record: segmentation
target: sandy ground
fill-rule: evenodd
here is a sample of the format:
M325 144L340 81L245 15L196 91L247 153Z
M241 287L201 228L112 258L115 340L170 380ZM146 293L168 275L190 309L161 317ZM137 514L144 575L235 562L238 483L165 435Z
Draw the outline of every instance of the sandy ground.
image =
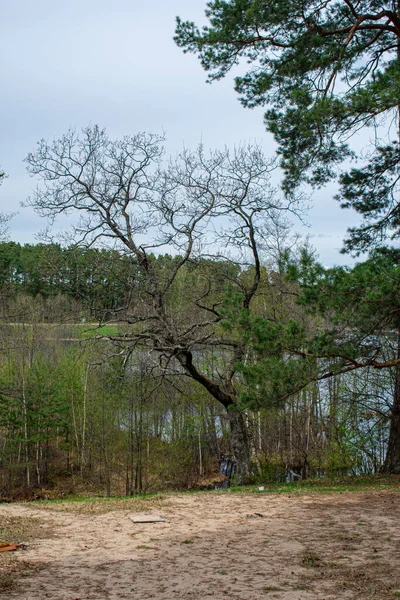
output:
M268 598L287 600L354 599L388 599L400 597L400 495L392 492L375 492L300 496L260 494L223 494L215 493L166 496L149 505L147 512L162 515L167 522L135 525L128 517L138 511L124 507L104 512L84 506L50 505L40 508L31 504L0 505L0 515L36 517L52 527L54 536L31 544L28 550L15 553L16 559L37 563L43 567L22 580L17 588L3 594L7 599L42 600L48 598L56 600L145 600L201 599L212 597L218 600L249 600Z

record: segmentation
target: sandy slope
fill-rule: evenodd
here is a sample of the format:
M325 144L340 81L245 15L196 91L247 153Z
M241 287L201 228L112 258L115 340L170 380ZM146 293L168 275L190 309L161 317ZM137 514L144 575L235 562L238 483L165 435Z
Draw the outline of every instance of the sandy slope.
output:
M5 515L37 517L54 525L55 537L32 544L27 551L17 553L21 559L41 563L45 567L24 579L16 590L7 593L7 599L102 600L147 600L200 599L212 597L218 600L252 600L260 598L278 598L283 600L395 598L400 596L400 495L388 492L298 496L259 494L203 494L168 496L149 507L149 511L166 517L166 523L134 525L128 516L135 511L124 508L105 513L80 511L67 505L39 508L34 505L0 505L0 518Z

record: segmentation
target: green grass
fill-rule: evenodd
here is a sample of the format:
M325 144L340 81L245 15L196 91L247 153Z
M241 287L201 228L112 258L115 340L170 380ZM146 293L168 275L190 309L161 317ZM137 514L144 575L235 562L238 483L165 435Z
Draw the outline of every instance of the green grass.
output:
M279 591L282 589L276 586L270 585L269 586L265 586L261 589L265 592L274 591Z
M318 493L329 494L349 492L384 490L390 490L394 492L400 492L400 476L396 475L372 475L368 476L361 476L334 478L323 478L298 481L287 483L274 483L264 484L264 490L260 491L257 486L230 487L225 492L247 492L261 494L280 494L284 493L293 494L303 494Z
M76 327L77 337L84 339L88 339L92 338L96 336L114 336L118 335L118 330L117 326L113 325L93 326L85 324Z
M111 497L98 497L94 496L90 497L70 496L66 498L58 499L41 500L35 501L35 507L44 509L49 508L56 511L95 514L100 514L109 512L115 510L128 510L141 512L151 510L160 510L168 504L167 494L152 493L135 496Z
M49 535L51 531L49 527L45 527L38 518L30 517L23 517L3 516L0 525L0 542L8 542L12 543L25 542L29 542L39 537L45 537Z
M38 507L53 506L62 510L73 510L85 512L106 512L110 510L127 509L144 509L153 507L160 509L164 506L168 497L178 494L219 494L246 493L267 495L272 494L304 495L317 494L337 494L349 492L369 492L387 490L396 493L400 492L400 475L376 475L374 476L365 476L330 479L313 479L288 483L274 483L264 484L264 490L260 491L257 485L234 487L216 491L210 490L203 491L195 490L187 490L180 492L156 492L132 496L107 497L99 496L89 496L73 495L58 499L39 500L34 502Z
M55 498L43 500L43 499L34 501L36 505L58 504L80 502L82 503L99 502L111 503L117 501L129 501L133 502L139 500L147 501L154 498L165 496L167 495L167 493L157 492L138 494L134 496L98 496L96 495L90 496L72 495L61 498Z
M304 554L301 562L302 566L309 568L320 568L325 565L324 564L320 557L313 552L311 551L306 551Z

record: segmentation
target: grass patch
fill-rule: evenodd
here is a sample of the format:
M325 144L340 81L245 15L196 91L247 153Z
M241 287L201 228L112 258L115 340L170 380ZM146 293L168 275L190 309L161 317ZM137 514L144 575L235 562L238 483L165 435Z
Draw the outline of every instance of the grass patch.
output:
M96 496L72 495L61 498L55 498L33 501L36 507L50 508L57 511L101 514L115 510L128 510L139 511L151 509L161 509L168 505L168 498L183 494L229 494L233 493L305 495L316 494L331 494L351 492L358 492L389 491L396 493L400 492L400 475L376 475L331 479L313 479L288 483L276 483L264 484L264 490L260 491L257 486L252 485L232 487L221 490L186 490L179 492L155 492L133 496L118 496L112 497Z
M380 475L361 476L334 478L322 478L296 481L288 483L272 483L264 484L264 490L260 491L256 485L248 486L232 487L220 492L247 492L259 494L279 494L286 493L299 495L304 494L316 493L329 494L351 492L382 490L389 490L395 492L400 492L400 475Z
M301 561L302 566L306 567L307 568L320 568L324 566L324 562L322 560L318 555L311 551L306 551L303 556L303 557Z
M13 543L24 542L31 542L33 540L52 536L52 531L50 527L42 523L39 518L27 517L22 517L4 516L1 518L0 529L0 541Z
M129 510L135 512L139 512L162 509L168 505L166 494L154 494L149 494L132 497L71 497L63 499L45 500L40 500L35 502L35 507L62 512L71 512L85 514L104 514L116 510Z
M309 586L304 584L297 584L292 587L293 590L304 591L309 589Z
M114 325L109 325L107 324L100 327L84 324L76 327L75 331L80 339L89 339L98 336L113 336L118 335L118 327Z

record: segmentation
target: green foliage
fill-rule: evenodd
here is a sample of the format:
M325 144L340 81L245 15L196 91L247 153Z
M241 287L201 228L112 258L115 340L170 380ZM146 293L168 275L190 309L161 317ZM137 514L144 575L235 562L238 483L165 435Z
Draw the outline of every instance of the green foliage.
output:
M357 264L352 268L342 267L324 268L302 252L298 259L286 254L284 267L290 278L299 282L300 288L298 301L313 317L323 319L323 324L307 341L308 352L330 359L333 370L342 368L347 359L351 360L365 361L373 357L377 360L389 360L390 354L395 358L394 332L398 327L400 280L399 257L397 251L375 251L365 262Z
M355 250L359 253L366 251L375 246L385 246L389 240L393 240L398 237L400 226L400 212L398 204L398 169L400 161L400 150L398 141L383 147L377 147L375 155L368 164L358 169L354 168L340 176L341 193L337 196L343 208L353 208L362 215L365 225L349 228L349 236L345 241L345 249Z
M61 295L73 298L80 303L89 313L101 318L105 311L119 307L128 302L140 279L140 274L133 260L116 251L102 249L73 247L65 248L55 244L20 245L14 242L0 243L0 285L3 290L14 296L22 291L31 297L39 295L44 299Z
M336 373L353 360L367 359L380 347L379 360L393 358L393 331L397 323L399 290L398 252L377 252L370 260L353 268L323 269L309 248L303 248L297 256L287 252L282 256L278 273L262 267L260 286L247 308L243 297L253 280L254 268L241 269L230 262L203 260L186 263L167 292L169 326L189 330L202 313L195 300L220 315L214 326L209 327L209 311L205 309L205 325L200 335L205 344L197 346L192 358L207 377L225 385L223 377L227 365L232 365L233 383L238 394L238 407L246 410L246 422L255 444L260 482L285 477L287 467L307 473L356 471L368 472L379 468L387 436L387 415L393 384L389 374L370 370L306 386L307 382L327 372ZM92 334L122 338L131 334L132 324L104 325L92 328L91 323L70 323L65 296L31 296L17 283L4 283L0 367L0 491L36 487L37 494L57 494L54 490L39 491L57 481L60 474L65 478L62 493L97 491L104 494L136 493L147 490L214 485L218 480L218 457L230 452L229 414L211 399L204 387L186 377L171 361L167 366L167 376L154 359L155 355L140 347L125 356L120 345L111 348L110 341ZM167 257L151 257L155 267L165 278L175 259ZM27 262L26 281L31 281L30 270L36 268L33 261ZM5 244L6 254L19 248ZM58 313L59 321L42 321Z
M262 483L260 484L280 482L285 481L286 471L285 466L282 462L281 457L272 455L266 459L259 461L256 478L256 483Z
M257 301L251 309L244 309L240 291L229 287L222 303L223 320L220 325L232 343L244 343L247 354L236 363L236 372L240 388L240 407L250 409L283 406L284 401L314 380L324 379L363 367L390 368L397 359L397 342L394 332L398 327L400 272L395 253L386 251L376 252L367 261L352 268L337 267L324 270L308 247L301 249L297 258L286 252L281 261L281 270L293 284L297 285L297 300L306 315L300 320L282 312L280 318L272 318L256 310ZM363 419L358 409L358 418L342 431L339 426L319 459L319 468L327 471L339 469L360 469L359 459L374 444L372 432L366 433L378 416L371 408L370 417ZM358 400L356 395L348 401L353 407ZM361 378L369 379L367 371Z
M209 72L209 80L222 79L236 64L247 63L247 73L235 77L235 88L244 107L266 106L265 121L268 130L275 136L285 176L284 188L289 194L303 181L319 187L338 174L338 168L344 159L355 156L347 140L362 127L374 127L385 118L390 122L398 108L400 95L400 64L398 58L398 42L400 35L398 12L391 1L364 0L356 3L338 0L317 3L311 0L300 3L296 0L273 0L267 3L261 0L215 0L208 3L205 12L209 24L199 29L193 22L177 19L175 42L186 51L198 54L204 69ZM400 209L395 191L398 179L399 150L397 141L383 146L378 135L372 143L375 147L370 162L341 176L341 191L338 197L344 207L352 207L363 216L363 225L351 229L345 250L359 252L371 247L385 245L388 237L398 235Z
M273 406L307 383L315 372L315 361L303 355L296 355L297 350L300 354L307 339L304 327L294 319L289 318L285 320L276 321L268 318L250 309L243 308L242 293L228 288L226 296L222 304L221 313L224 317L221 323L221 328L229 334L231 340L239 341L246 346L246 357L236 363L236 370L242 381L240 400L240 407L256 409L261 406Z
M361 454L358 450L358 445L355 438L354 431L344 423L341 423L335 428L334 437L326 448L320 467L331 476L336 476L345 473L359 473L362 467L360 462Z

